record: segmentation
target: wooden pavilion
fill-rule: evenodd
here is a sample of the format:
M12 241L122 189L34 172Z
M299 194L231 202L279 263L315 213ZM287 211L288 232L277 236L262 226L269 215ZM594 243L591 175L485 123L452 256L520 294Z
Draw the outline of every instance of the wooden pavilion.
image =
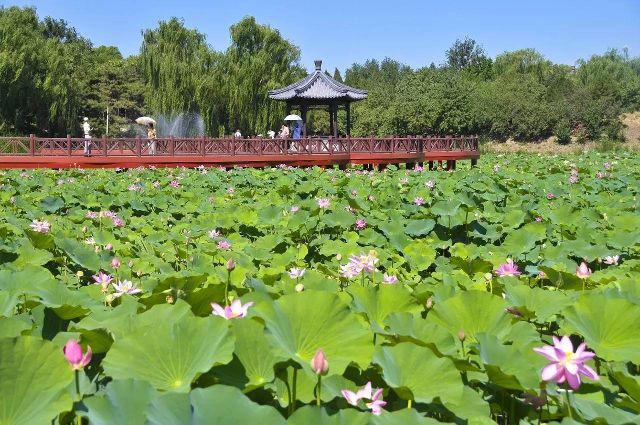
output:
M315 60L315 71L304 78L284 88L269 91L268 95L272 99L286 102L287 116L294 109L299 109L303 123L303 137L306 137L307 112L311 109L320 109L327 110L329 114L331 135L338 138L338 125L337 118L339 109L343 108L346 112L346 135L350 137L351 125L351 117L350 106L351 102L367 99L367 91L350 87L337 81L323 72L321 68L322 60Z

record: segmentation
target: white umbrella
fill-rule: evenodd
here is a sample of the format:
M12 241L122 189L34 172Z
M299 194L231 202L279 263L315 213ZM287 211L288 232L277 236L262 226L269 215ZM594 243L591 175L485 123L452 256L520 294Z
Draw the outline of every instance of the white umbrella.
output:
M284 118L284 121L302 121L302 118L299 116L295 114L291 114Z
M135 120L136 123L142 125L147 125L151 124L156 125L156 121L152 118L151 117L143 116L144 117L140 117Z

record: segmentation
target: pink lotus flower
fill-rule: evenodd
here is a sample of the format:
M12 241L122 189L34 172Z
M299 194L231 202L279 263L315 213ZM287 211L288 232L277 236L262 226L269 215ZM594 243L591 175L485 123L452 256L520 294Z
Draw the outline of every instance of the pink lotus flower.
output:
M409 179L406 177L402 178L400 178L399 181L400 185L405 185L409 183Z
M553 338L554 346L547 345L533 350L542 355L552 362L542 370L541 377L544 381L554 381L559 384L566 382L576 391L581 383L580 374L590 379L599 380L599 377L596 372L584 363L595 356L594 352L585 351L586 343L579 344L575 352L571 341L567 336L563 336L561 340L554 336Z
M427 180L429 181L425 182L425 186L430 189L434 189L435 187L435 182L431 180Z
M583 262L577 267L576 272L576 274L578 278L584 279L588 278L592 273L592 271L590 270L585 262Z
M113 245L110 243L109 243L105 245L104 249L108 251L112 251L113 249Z
M549 192L546 196L548 200L550 200L555 199L555 195L553 193Z
M317 201L318 208L325 209L329 208L330 204L330 200L327 198L318 198Z
M500 169L500 165L499 164L495 164L493 167L493 171L494 173L498 173Z
M361 230L367 227L365 226L367 225L365 220L361 218L360 218L356 220L355 225L356 229Z
M91 219L97 219L99 217L99 213L97 212L91 211L87 211L86 216L84 217Z
M43 233L49 233L50 229L50 224L47 220L41 221L34 219L30 225L31 229L36 232Z
M538 223L543 221L542 217L536 217L535 219L536 223L537 221Z
M602 172L597 172L596 175L597 178L600 179L604 178L605 174Z
M220 236L220 232L216 229L215 229L208 231L208 234L209 238L214 239Z
M538 274L538 278L543 279L547 277L546 273L543 271L539 271Z
M606 169L604 170L609 170L611 168L611 164L607 162L606 161L603 165L603 167Z
M248 309L255 303L249 302L243 305L239 299L235 299L231 304L232 305L222 308L218 303L212 303L211 305L213 310L211 314L222 317L227 320L238 318L244 318L248 313Z
M176 188L180 187L180 183L176 180L172 180L170 183L170 186L174 188Z
M112 283L113 286L116 292L114 295L116 298L126 294L131 295L136 294L142 292L142 290L138 288L130 281L124 280L117 283Z
M227 270L230 271L234 270L236 266L236 263L233 258L231 258L226 262L226 266L225 264Z
M153 187L157 189L161 187L161 185L159 181L155 181L152 183Z
M425 201L424 198L420 197L416 197L413 202L415 203L413 204L420 206L424 205Z
M124 222L121 218L117 217L113 217L112 220L113 225L116 227L122 227L124 226Z
M619 255L615 255L613 256L608 256L604 257L603 262L608 265L618 265Z
M383 277L383 283L388 284L394 284L398 282L398 280L396 276L394 275L390 275L384 274Z
M344 277L348 279L352 279L358 275L362 272L362 268L357 264L355 264L350 262L348 263L340 266L340 274Z
M569 178L569 182L570 184L574 184L578 182L579 179L578 179L577 175L573 175L573 173Z
M322 349L319 349L314 356L311 362L311 367L316 375L326 375L329 369L329 365L324 352Z
M226 240L222 240L218 242L217 247L219 249L224 250L228 250L231 248L231 244L227 241Z
M291 213L295 213L299 211L299 206L292 206L290 209L290 211Z
M352 196L356 197L358 194L357 190L352 190L351 193Z
M373 391L371 382L368 382L364 387L355 393L351 391L344 389L341 392L346 401L353 406L358 406L360 400L371 400L367 403L365 402L366 407L370 409L374 415L378 416L382 413L382 409L386 404L386 402L382 400L382 395L383 389L380 388Z
M95 284L107 285L111 282L113 278L111 276L100 271L97 275L92 275L93 280L94 278Z
M518 269L517 265L514 264L512 259L507 259L507 263L501 264L495 271L496 275L500 277L509 276L518 276L522 274Z
M121 265L121 263L118 257L114 257L111 262L111 264L112 268L117 270Z
M231 187L227 188L227 193L232 194L236 193L235 192L235 188Z
M289 276L293 279L297 279L302 277L305 273L306 269L302 268L294 268L296 267L292 268L288 271Z
M82 348L76 340L70 339L64 347L63 352L66 359L72 367L72 370L80 370L87 366L91 359L92 355L92 351L90 346L87 347L86 354L83 355Z

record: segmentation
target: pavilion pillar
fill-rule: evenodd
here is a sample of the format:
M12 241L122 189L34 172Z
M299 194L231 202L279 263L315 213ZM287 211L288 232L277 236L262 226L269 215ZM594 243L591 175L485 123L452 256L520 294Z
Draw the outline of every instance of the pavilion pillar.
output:
M330 104L329 107L329 121L330 127L329 131L330 135L334 135L334 129L333 110L333 104Z
M306 104L302 104L300 108L301 110L301 114L303 129L303 135L302 135L305 139L307 136L307 115L308 107Z
M337 121L338 109L338 105L334 103L332 106L333 112L333 136L337 138L338 136L338 125Z
M287 116L291 114L292 106L290 102L287 102L286 105L286 111L285 115Z
M350 102L347 102L346 105L346 136L349 137L350 137L351 125L351 119L350 106Z

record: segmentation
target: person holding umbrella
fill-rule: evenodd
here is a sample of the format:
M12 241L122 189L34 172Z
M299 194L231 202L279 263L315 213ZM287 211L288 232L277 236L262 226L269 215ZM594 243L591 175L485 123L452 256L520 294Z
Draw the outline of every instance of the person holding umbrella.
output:
M140 125L147 125L147 140L148 138L147 146L151 155L156 155L156 138L157 136L155 128L156 123L155 119L145 116L136 119L135 122Z
M153 123L149 123L148 128L147 134L147 138L149 139L148 145L149 149L149 153L152 155L156 155L156 138L157 136L155 128Z

